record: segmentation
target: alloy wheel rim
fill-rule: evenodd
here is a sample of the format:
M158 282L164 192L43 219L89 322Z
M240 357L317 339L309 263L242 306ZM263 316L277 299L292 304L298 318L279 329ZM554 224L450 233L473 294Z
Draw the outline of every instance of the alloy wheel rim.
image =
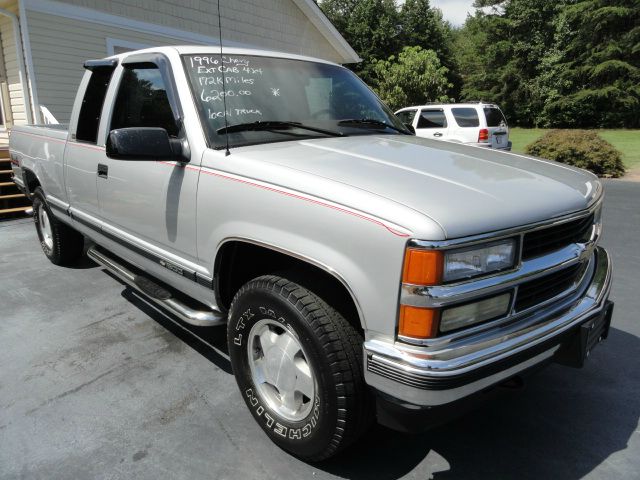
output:
M317 387L315 375L302 346L296 335L280 323L270 319L262 319L255 323L249 334L248 347L248 358L253 382L256 387L258 395L271 409L284 418L291 421L300 421L307 417L312 410Z
M53 245L52 230L50 220L44 206L41 205L38 211L38 215L39 221L40 231L42 235L42 239L46 246L50 249L54 246Z

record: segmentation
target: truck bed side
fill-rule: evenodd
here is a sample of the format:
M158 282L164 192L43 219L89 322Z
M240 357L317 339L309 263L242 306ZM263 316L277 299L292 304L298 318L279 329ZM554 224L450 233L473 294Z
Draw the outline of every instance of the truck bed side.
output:
M64 180L63 162L68 132L66 125L48 126L15 126L12 130L10 140L10 152L12 160L12 167L17 185L22 189L30 193L29 188L29 181L33 178L38 180L47 195L51 195L66 202L66 194Z

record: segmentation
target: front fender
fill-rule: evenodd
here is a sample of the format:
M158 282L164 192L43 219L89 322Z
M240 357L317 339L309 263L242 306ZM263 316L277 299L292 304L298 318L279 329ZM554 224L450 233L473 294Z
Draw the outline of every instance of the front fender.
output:
M242 239L276 249L307 261L327 271L346 285L360 309L362 325L368 335L395 335L401 272L405 246L412 235L411 231L365 212L334 204L329 201L293 192L273 184L267 184L226 172L218 172L210 175L201 175L198 192L197 222L198 226L197 242L200 255L213 273L216 254L224 243L232 239ZM405 218L417 215L416 211L410 211ZM201 252L211 252L211 256L203 257ZM392 208L386 205L386 212L392 212ZM404 218L399 214L392 218ZM420 216L424 224L426 217Z

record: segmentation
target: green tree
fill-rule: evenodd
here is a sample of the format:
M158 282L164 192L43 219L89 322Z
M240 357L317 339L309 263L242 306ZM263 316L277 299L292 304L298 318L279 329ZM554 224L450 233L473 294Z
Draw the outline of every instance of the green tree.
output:
M526 126L583 127L636 127L640 125L640 4L637 0L477 0L474 5L480 9L455 36L455 52L463 81L462 98L496 102L501 105L511 123Z
M435 51L440 61L448 70L447 78L453 85L453 90L449 92L450 96L457 97L461 86L461 80L453 51L453 33L450 24L443 20L442 13L439 9L431 7L429 0L406 0L402 6L399 14L400 24L400 43L404 46L419 46L424 49Z
M388 59L392 56L397 59L403 47L418 46L425 50L431 50L435 52L440 62L447 70L448 97L457 97L462 84L452 47L454 34L450 25L443 20L441 11L430 6L429 0L406 0L401 4L394 0L324 0L318 4L327 16L363 60L360 64L349 65L367 84L374 85L378 82L373 69L377 61Z
M563 127L640 127L640 3L636 0L572 0L560 11L555 22L556 30L555 34L554 55L549 62L549 71L555 73L546 77L542 83L550 94L545 103L541 118L546 126Z
M462 83L461 98L467 100L476 100L497 101L497 95L491 88L499 82L497 69L486 67L487 60L486 47L488 43L486 27L487 19L483 16L477 15L467 18L463 28L454 31L453 48L456 55L456 61Z
M320 5L323 11L362 59L361 63L349 66L368 83L372 82L372 65L378 59L384 59L400 50L399 25L399 14L394 0L324 0Z
M442 65L436 53L432 50L425 50L418 46L404 47L398 57L392 55L386 60L379 60L373 63L372 69L375 89L382 100L386 102L392 109L396 109L411 105L435 101L442 102L448 102L452 100L447 94L452 85L447 78L448 69Z
M499 103L512 123L528 126L535 125L538 112L542 109L543 101L537 79L540 74L541 60L552 47L554 35L554 17L564 0L552 2L548 0L476 0L474 6L478 9L474 17L468 19L463 29L456 35L456 51L463 79L462 98L468 100L483 100Z

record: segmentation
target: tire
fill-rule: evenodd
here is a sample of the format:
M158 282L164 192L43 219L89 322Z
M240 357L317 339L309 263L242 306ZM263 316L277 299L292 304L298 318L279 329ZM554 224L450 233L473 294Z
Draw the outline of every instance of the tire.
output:
M44 253L53 264L61 266L67 266L75 264L83 254L84 238L80 233L56 219L46 201L44 193L39 186L33 193L33 215L37 233L40 243Z
M373 401L364 381L362 370L362 338L352 325L326 303L310 291L285 278L270 275L257 278L247 283L237 292L230 308L228 331L229 353L233 369L241 394L253 416L265 432L278 446L304 460L319 461L334 455L355 441L366 431L373 419Z

